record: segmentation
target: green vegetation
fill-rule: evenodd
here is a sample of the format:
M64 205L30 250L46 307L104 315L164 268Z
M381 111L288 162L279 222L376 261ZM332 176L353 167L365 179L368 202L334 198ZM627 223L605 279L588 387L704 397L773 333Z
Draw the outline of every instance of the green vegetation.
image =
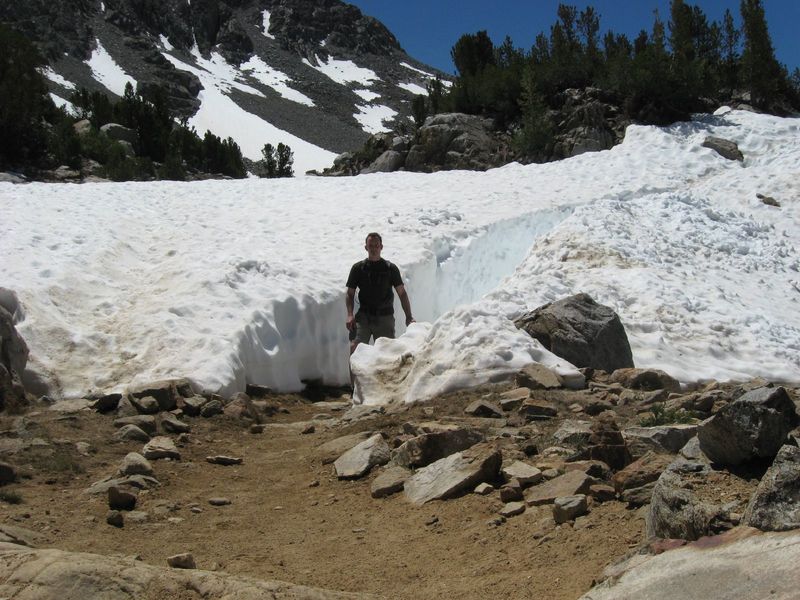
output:
M655 403L650 410L650 415L640 419L640 425L644 427L649 427L672 424L686 424L695 422L694 417L688 412L682 409L676 409L668 408L662 403Z
M13 490L4 490L0 489L0 502L4 502L8 504L21 504L23 501L22 496L17 492Z
M791 75L775 58L761 0L741 0L741 30L737 29L733 15L727 10L721 23L710 22L700 8L681 0L672 0L667 24L656 14L650 31L642 30L634 39L609 31L601 37L600 15L590 6L579 12L574 6L560 4L548 35L540 32L528 52L514 46L508 37L496 48L485 31L462 35L450 52L459 75L448 92L430 90L427 99L413 101L412 110L417 126L431 113L455 111L492 117L497 127L516 130L518 150L536 157L549 154L557 126L551 119L553 110L561 106L565 89L595 87L616 101L627 118L644 123L662 125L689 118L690 113L714 108L736 96L750 98L749 103L760 110L781 114L800 109L800 70Z
M269 178L293 177L293 153L290 147L282 143L277 144L277 148L268 143L262 149L262 159L255 164L255 171L258 176Z

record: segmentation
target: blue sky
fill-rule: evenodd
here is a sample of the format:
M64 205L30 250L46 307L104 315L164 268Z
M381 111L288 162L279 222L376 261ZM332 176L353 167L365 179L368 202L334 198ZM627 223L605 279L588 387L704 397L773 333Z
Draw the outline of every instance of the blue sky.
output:
M516 46L529 49L538 33L542 31L547 32L556 19L557 0L427 0L345 0L357 6L366 14L377 18L389 28L409 55L446 73L455 73L450 57L450 49L462 34L485 29L496 44L500 44L506 35L510 35ZM571 1L563 2L576 6L580 10L591 4L600 15L601 34L611 30L634 37L642 28L650 31L653 21L653 12L656 8L665 22L669 19L669 0L596 0L591 2ZM763 0L770 31L778 60L792 70L800 65L800 35L796 32L800 21L800 0ZM688 0L688 4L699 6L710 20L721 21L727 7L740 26L739 0Z

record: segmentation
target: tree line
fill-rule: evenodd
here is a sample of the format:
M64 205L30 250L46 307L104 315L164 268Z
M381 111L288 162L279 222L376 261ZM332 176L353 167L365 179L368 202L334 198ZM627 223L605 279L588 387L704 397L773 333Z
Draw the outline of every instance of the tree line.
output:
M164 92L158 89L145 98L128 83L121 98L115 102L102 92L83 89L73 92L69 99L78 114L70 114L55 105L48 93L47 84L41 72L46 65L34 45L18 33L0 24L0 140L0 169L19 169L32 175L39 170L65 165L80 170L88 160L101 164L99 174L116 181L158 179L185 180L189 174L216 174L236 178L245 178L247 171L240 147L232 138L222 139L209 131L201 138L185 119L177 121L170 112ZM271 144L265 144L264 158L251 166L257 175L268 177L291 177L293 157L289 147L279 143L277 158ZM109 138L100 128L114 122L136 133L131 144ZM90 126L76 132L75 123L85 119Z
M782 115L800 109L800 69L791 74L776 59L761 0L740 0L741 27L737 27L733 15L727 9L721 22L710 21L701 9L682 0L671 0L668 23L664 23L656 11L651 31L642 30L634 39L609 31L601 37L600 16L590 5L580 12L574 6L560 4L548 35L539 33L528 51L516 47L508 36L500 46L495 46L485 31L462 35L450 51L458 75L448 91L439 80L429 82L427 96L418 96L412 103L412 115L419 126L429 114L454 111L493 117L497 128L517 128L516 142L522 152L541 152L552 140L554 125L548 118L548 111L558 107L560 92L570 88L598 87L613 96L631 121L661 125L689 118L692 112L704 111L737 96L749 97L749 103L758 109Z

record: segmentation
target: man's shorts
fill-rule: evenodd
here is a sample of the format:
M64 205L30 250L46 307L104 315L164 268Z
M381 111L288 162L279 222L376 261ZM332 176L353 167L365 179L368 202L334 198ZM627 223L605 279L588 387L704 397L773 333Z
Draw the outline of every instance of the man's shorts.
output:
M356 333L354 339L360 343L369 343L370 338L386 337L391 338L395 338L395 321L394 314L384 315L370 315L360 310L355 316L356 324Z

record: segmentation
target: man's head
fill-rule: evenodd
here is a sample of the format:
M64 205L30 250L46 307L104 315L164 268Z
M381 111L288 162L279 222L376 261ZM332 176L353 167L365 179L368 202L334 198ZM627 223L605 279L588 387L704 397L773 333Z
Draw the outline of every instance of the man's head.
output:
M366 236L365 243L365 248L368 253L369 260L376 261L380 259L383 246L382 243L382 238L380 234L375 232L371 232Z

